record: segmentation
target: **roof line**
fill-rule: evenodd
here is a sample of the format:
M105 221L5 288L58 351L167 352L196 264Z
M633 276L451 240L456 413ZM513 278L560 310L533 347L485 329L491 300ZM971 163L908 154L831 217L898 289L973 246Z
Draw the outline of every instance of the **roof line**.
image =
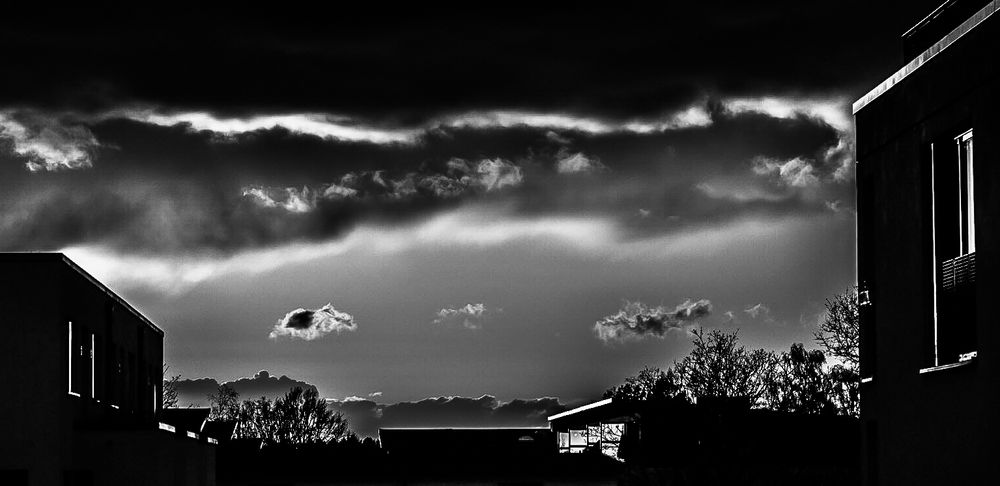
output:
M110 297L131 313L155 332L162 336L165 335L163 331L145 316L124 299L99 280L94 277L63 253L59 252L53 254L59 256L70 268L76 271L107 294Z
M948 6L954 3L956 0L945 0L930 13L916 23L899 37L906 37L923 25L927 24L931 20L938 15Z
M547 420L550 421L565 417L574 414L602 406L608 404L612 403L612 398L609 398L579 407L548 417Z
M1000 0L993 0L980 10L944 37L900 69L862 97L853 103L852 111L855 115L862 109L944 50L953 44L971 30L993 15L1000 7Z

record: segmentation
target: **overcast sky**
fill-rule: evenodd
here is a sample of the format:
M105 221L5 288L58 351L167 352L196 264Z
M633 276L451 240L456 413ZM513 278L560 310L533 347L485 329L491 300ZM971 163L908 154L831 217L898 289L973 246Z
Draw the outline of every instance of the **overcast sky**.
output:
M933 8L933 0L880 5L849 1L818 5L808 2L723 8L706 1L690 7L464 11L318 11L292 4L249 12L241 3L226 9L79 10L5 15L0 24L4 55L0 89L0 251L63 251L146 313L166 333L165 358L175 374L232 380L266 370L314 385L329 398L374 397L387 403L443 396L514 398L556 397L564 403L589 399L646 365L667 366L688 351L691 326L738 329L745 343L779 349L810 340L826 299L855 281L853 120L849 104L902 65L898 35Z

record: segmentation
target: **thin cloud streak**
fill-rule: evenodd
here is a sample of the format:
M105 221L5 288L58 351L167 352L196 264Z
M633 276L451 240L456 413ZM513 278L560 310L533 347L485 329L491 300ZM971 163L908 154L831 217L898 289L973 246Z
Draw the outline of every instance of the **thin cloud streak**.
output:
M293 243L260 250L250 250L226 256L198 255L147 255L122 253L98 245L69 247L61 250L88 271L114 287L144 289L172 295L180 295L203 283L228 275L260 275L283 267L360 253L383 255L399 254L416 249L462 247L466 248L491 247L522 241L533 241L535 249L562 248L573 250L586 257L609 259L613 261L640 259L668 260L678 258L701 257L723 251L739 241L741 246L754 241L782 241L803 230L801 225L816 223L810 218L787 218L775 220L749 219L712 227L694 228L677 233L646 238L626 239L624 227L610 218L556 217L520 218L501 211L464 207L409 226L392 228L365 225L357 228L339 240L316 243Z

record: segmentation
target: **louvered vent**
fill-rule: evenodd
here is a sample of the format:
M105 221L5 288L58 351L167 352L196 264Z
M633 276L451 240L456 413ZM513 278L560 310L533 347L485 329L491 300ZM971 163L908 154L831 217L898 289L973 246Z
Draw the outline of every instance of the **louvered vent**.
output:
M976 271L975 264L975 254L974 252L941 262L941 288L944 290L957 290L961 288L974 283Z

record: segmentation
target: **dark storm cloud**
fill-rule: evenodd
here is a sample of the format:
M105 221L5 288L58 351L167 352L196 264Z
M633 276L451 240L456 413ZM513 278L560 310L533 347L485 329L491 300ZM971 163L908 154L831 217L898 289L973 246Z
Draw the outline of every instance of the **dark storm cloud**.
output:
M267 370L262 370L249 377L245 377L221 383L234 389L240 396L240 400L250 400L265 397L273 400L283 395L293 388L298 387L305 389L316 389L314 385L282 375L278 377L272 376ZM182 379L177 384L179 399L178 406L209 406L208 396L217 393L220 383L214 378L200 378L198 379Z
M663 306L651 307L639 302L626 301L624 306L616 313L605 317L597 321L594 326L595 333L599 339L605 342L620 342L631 339L639 339L651 336L663 338L669 330L680 330L701 318L710 314L712 310L712 303L706 299L695 301L687 300L672 309Z
M287 313L284 317L278 320L269 336L272 340L285 336L309 341L321 338L331 333L352 332L357 330L357 323L352 315L336 309L329 303L319 308L310 310L300 308Z
M24 169L25 159L0 164L0 250L59 249L66 246L96 244L143 253L231 252L286 243L335 239L363 222L403 223L474 200L507 204L523 215L575 214L617 217L638 235L669 232L752 214L783 214L805 211L826 211L836 201L852 201L849 185L836 180L836 164L821 163L824 154L839 145L840 133L821 118L797 115L813 106L800 100L795 116L780 117L752 112L729 115L719 107L712 110L712 124L677 132L644 134L560 135L550 130L520 127L486 133L472 128L437 133L422 144L406 148L324 141L279 129L262 131L236 142L219 143L209 134L127 121L105 121L93 126L93 132L103 143L91 153L92 168L34 175ZM802 191L818 185L823 194L806 197ZM739 188L726 181L741 180Z
M323 17L271 12L198 10L198 14L128 7L96 19L84 8L65 18L12 12L0 20L0 38L9 48L0 89L0 250L55 250L68 246L99 245L130 252L216 255L289 243L336 240L361 223L406 223L471 202L501 203L523 216L570 214L615 218L636 236L674 232L744 217L851 210L853 162L848 104L856 86L867 87L887 72L894 49L859 57L850 47L893 35L891 24L910 22L898 11L868 9L858 18L847 5L821 13L800 4L779 4L718 8L696 5L620 11L541 10L528 17L505 12L420 12L408 19L365 14ZM464 172L450 166L457 159L467 164ZM844 36L844 25L861 34Z
M547 417L568 409L556 398L516 399L504 403L489 394L477 398L465 397L434 397L416 401L381 404L372 400L353 398L342 400L327 400L331 407L344 413L352 431L363 436L376 436L379 427L517 427L546 426Z
M532 8L529 16L508 5L483 10L404 8L389 16L382 9L318 11L314 8L263 9L211 7L183 8L120 6L114 9L73 8L64 11L6 12L0 23L0 39L7 48L4 79L0 80L0 106L28 104L91 111L120 106L123 100L236 115L264 112L323 112L359 115L381 113L406 123L447 113L485 107L519 107L563 111L569 108L628 116L658 113L687 104L704 86L734 94L763 91L824 91L872 84L869 78L887 75L886 59L895 60L895 37L933 7L933 0L916 5L851 1L826 10L793 1L737 5L708 2L605 9Z

